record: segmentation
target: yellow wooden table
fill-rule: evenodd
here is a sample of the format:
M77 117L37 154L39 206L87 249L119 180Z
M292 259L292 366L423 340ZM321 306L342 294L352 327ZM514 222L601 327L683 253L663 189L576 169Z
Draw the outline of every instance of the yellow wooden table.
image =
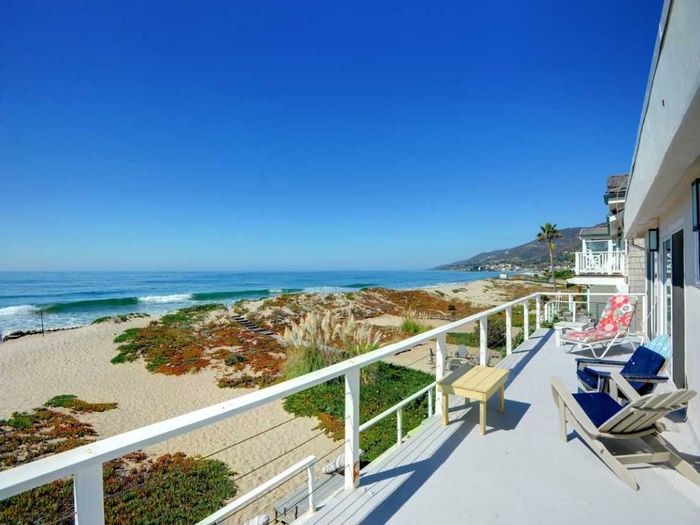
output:
M442 394L443 425L447 425L449 420L448 409L448 395L452 394L480 402L480 420L481 434L485 434L486 424L486 404L489 398L498 390L500 399L499 412L504 412L504 387L508 377L509 371L505 369L478 366L466 365L453 371L437 383Z

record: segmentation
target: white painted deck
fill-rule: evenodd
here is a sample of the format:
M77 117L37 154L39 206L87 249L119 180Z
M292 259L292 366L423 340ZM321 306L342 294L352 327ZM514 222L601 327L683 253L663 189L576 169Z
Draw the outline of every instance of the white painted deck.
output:
M566 525L665 523L691 524L700 523L700 488L664 466L639 466L633 472L640 485L639 492L629 489L570 431L568 444L559 439L557 412L551 394L549 379L556 375L576 392L575 357L556 347L551 331L540 330L500 365L511 369L511 378L506 390L506 411L502 415L497 412L497 395L489 403L487 435L481 437L478 427L478 404L465 408L463 400L452 398L451 425L443 427L438 417L431 418L403 445L388 452L363 470L360 487L352 492L342 492L329 500L306 523L325 525L361 523L367 524L458 523L494 524L529 523ZM664 435L696 468L700 468L700 448L682 423Z

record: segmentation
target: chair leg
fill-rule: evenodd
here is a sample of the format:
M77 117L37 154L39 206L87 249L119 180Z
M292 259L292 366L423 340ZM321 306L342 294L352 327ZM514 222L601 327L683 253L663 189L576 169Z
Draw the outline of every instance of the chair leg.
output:
M566 442L568 441L568 437L566 415L566 408L563 400L560 397L557 402L559 409L559 416L560 436L563 441Z
M587 344L582 344L582 346L585 346L590 350L592 354L595 358L599 358L605 355L605 353L604 352L601 356L597 355L595 349L593 345L589 344L585 343Z
M642 438L650 445L656 444L669 454L668 464L677 471L684 477L695 484L700 485L700 473L694 469L692 465L681 458L669 444L660 436L656 435L656 436Z
M639 486L634 478L627 468L610 452L600 440L591 438L579 424L576 420L572 418L571 422L574 427L581 438L612 471L627 485L634 490L638 490Z

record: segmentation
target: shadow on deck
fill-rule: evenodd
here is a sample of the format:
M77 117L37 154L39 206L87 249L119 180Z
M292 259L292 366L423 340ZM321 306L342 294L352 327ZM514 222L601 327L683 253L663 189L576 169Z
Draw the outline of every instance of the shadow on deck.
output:
M666 469L656 467L634 469L641 488L637 493L624 486L578 439L560 442L557 431L557 410L551 397L549 379L556 374L575 392L576 388L574 357L556 346L551 331L541 330L495 366L511 370L506 389L505 413L497 413L497 395L489 401L487 435L480 436L477 403L466 404L462 398L450 398L450 425L443 426L439 417L431 417L399 447L394 447L363 470L359 488L355 491L341 492L328 500L317 513L304 519L304 523L325 524L365 523L432 523L443 522L508 523L590 523L591 510L606 511L604 515L595 512L596 522L634 523L673 519L690 524L700 516L700 489ZM680 439L686 448L692 442Z

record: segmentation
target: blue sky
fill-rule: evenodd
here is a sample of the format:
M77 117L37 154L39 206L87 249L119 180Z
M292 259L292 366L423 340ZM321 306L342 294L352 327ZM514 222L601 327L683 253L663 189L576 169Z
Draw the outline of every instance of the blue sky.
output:
M2 2L0 16L0 270L99 269L209 269L250 270L423 268L531 240L540 223L551 221L563 227L588 225L602 221L605 176L629 170L662 0L556 2L527 0L502 2L78 2Z

